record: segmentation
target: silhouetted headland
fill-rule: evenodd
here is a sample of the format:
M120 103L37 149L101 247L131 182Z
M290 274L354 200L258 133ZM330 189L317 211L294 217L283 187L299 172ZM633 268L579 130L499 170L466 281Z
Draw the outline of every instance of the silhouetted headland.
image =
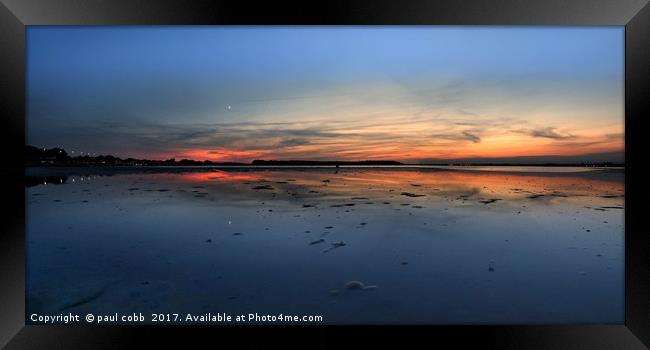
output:
M177 160L173 158L166 160L156 160L129 158L121 158L110 155L99 155L95 156L85 155L71 156L63 148L53 148L49 149L26 146L25 153L26 166L33 166L37 165L42 166L136 166L218 166L241 165L249 165L245 163L231 162L215 162L207 160L203 161L199 161L188 159Z
M71 156L68 152L61 148L54 148L48 149L31 146L26 146L25 152L26 166L74 166L327 166L350 165L405 165L399 161L385 160L347 161L324 161L302 160L255 160L251 163L231 162L216 162L208 160L200 161L188 159L177 160L173 158L166 160L156 160L129 158L121 158L110 155L99 155L95 156L85 155Z

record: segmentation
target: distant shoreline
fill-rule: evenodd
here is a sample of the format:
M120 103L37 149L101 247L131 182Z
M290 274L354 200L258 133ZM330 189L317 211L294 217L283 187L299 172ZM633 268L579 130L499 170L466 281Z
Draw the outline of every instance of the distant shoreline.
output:
M24 168L36 168L40 167L47 168L145 168L279 168L283 167L290 168L336 168L338 165L330 164L311 164L307 165L295 164L265 164L261 165L251 164L221 164L217 163L213 164L171 165L167 165L163 164L159 165L109 165L87 164L49 164L45 163L39 164L35 163L33 164L26 164ZM625 164L540 164L528 163L530 164L488 163L456 164L411 164L407 163L395 164L364 164L339 164L340 168L361 167L443 167L547 167L570 167L593 168L625 168Z
M624 181L625 167L611 167L531 166L484 166L480 165L470 166L426 165L345 165L338 168L331 165L291 166L243 165L218 166L201 165L199 166L32 166L26 167L24 174L28 187L40 184L56 184L65 183L69 177L79 176L83 177L120 175L129 174L170 174L203 173L209 177L209 173L223 173L288 172L313 172L327 174L363 172L419 172L423 173L436 172L442 172L472 174L508 174L520 176L529 176L560 177L569 176L610 181Z
M364 160L360 161L330 160L323 161L319 160L255 160L250 163L234 162L215 162L207 160L201 161L186 159L177 160L173 158L166 160L156 160L129 158L124 159L110 155L84 155L70 156L63 148L53 148L49 149L25 146L25 166L52 167L157 167L287 167L338 167L365 166L424 167L428 166L443 167L487 166L510 167L518 166L525 167L592 167L625 168L625 163L606 161L577 162L573 161L557 162L540 160L536 162L504 162L485 160L485 161L469 159L465 161L461 159L441 160L429 163L404 163L393 160Z

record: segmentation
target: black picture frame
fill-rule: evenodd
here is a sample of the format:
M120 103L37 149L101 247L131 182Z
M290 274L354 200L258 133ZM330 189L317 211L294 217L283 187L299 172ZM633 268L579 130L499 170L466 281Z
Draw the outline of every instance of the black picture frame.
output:
M400 1L320 1L297 3L270 1L255 3L249 1L147 0L0 0L0 112L2 119L0 142L3 159L0 172L5 207L2 211L0 238L0 345L10 349L35 348L120 348L130 346L198 347L201 340L212 346L223 345L225 341L235 341L243 345L321 347L392 345L401 347L422 342L433 346L445 343L461 349L464 345L510 349L580 348L587 349L640 349L650 346L650 244L642 217L647 188L643 182L644 144L643 134L648 124L645 113L650 102L650 7L647 0L458 0L432 1L422 0ZM244 25L261 24L340 25L361 24L384 25L625 25L625 187L625 325L566 326L562 325L532 326L436 326L400 327L338 326L195 327L173 326L25 326L25 214L23 149L25 144L25 41L26 25L148 25L235 24Z

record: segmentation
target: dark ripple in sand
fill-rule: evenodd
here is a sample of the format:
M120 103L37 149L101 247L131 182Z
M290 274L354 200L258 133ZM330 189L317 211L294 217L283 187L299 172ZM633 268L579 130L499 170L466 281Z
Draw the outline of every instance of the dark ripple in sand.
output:
M274 188L272 186L268 185L261 185L253 187L252 188L252 189L257 190L273 190Z
M543 197L546 195L542 194L535 194L530 196L529 196L526 198L532 199L541 198L539 197Z
M426 195L419 194L415 194L408 192L402 192L401 195L409 197L422 197Z
M343 204L338 204L330 205L330 207L338 207L351 206L355 206L355 203L347 203Z
M478 201L484 204L488 204L493 203L497 201L502 200L497 198L491 198L493 199L482 200Z
M339 242L331 243L331 247L327 249L326 249L322 252L326 253L334 249L335 249L346 246L348 244L344 243L346 242L340 241Z

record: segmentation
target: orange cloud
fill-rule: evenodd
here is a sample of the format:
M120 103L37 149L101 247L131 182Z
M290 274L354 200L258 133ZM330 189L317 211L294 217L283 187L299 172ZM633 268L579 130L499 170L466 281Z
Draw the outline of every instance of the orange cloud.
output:
M256 159L267 154L269 152L262 150L241 150L229 148L217 148L213 149L185 150L179 150L171 152L172 156L178 159L186 158L196 160L207 160L219 162L238 162L243 160Z

